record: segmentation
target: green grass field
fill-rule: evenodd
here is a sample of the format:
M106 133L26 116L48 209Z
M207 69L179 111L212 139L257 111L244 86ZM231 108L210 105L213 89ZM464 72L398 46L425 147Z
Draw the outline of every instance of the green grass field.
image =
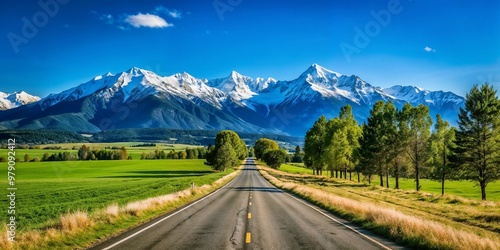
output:
M449 194L471 199L481 200L481 196L480 189L475 182L467 181L447 181L445 183L445 194ZM441 195L441 182L423 179L420 182L422 187L420 191ZM496 201L500 201L500 180L490 184L487 187L487 200ZM302 167L287 164L283 164L279 170L290 173L299 174L312 174L312 170ZM400 189L405 190L414 190L416 189L414 180L401 178L400 181ZM372 185L378 185L380 184L378 176L374 176L372 180ZM395 182L395 178L389 178L390 188L394 188ZM357 181L357 176L354 172L351 178L355 181ZM323 173L324 176L329 176L329 172L325 171Z
M213 172L208 166L204 165L204 160L125 160L123 161L81 161L59 162L17 162L15 171L16 177L16 216L18 224L20 230L39 229L50 225L59 215L78 210L91 212L113 203L121 205L131 201L144 199L189 188L192 181L198 186L210 183L233 171L232 169L222 173ZM0 168L0 176L5 176L0 181L4 195L1 195L0 203L7 205L7 163L0 163L6 166ZM7 216L7 209L4 209L4 221Z

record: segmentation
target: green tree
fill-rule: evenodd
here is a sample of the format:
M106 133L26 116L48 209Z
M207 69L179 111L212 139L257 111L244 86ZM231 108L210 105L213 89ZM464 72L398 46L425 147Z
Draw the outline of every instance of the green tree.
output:
M24 162L29 162L30 161L30 157L29 154L25 154L24 157Z
M459 125L455 140L454 157L450 158L454 161L454 165L460 166L462 178L478 182L481 189L481 194L482 200L486 200L486 188L488 184L500 178L500 154L499 150L500 140L500 102L493 87L486 83L479 88L476 84L467 95L466 93L465 108L460 108L458 124Z
M173 148L167 155L167 159L174 159L177 154Z
M432 125L432 120L429 114L429 108L421 103L419 106L412 108L410 117L409 118L409 143L407 149L407 153L410 160L413 166L414 174L415 176L416 190L419 191L421 187L420 182L420 174L423 169L430 159L430 154L428 144L430 136L430 129Z
M255 154L254 147L252 147L250 146L248 150L248 157L255 157Z
M178 159L186 159L187 158L187 154L186 151L181 151L177 154L179 154Z
M431 151L431 163L432 169L431 173L430 178L440 180L441 186L442 196L445 192L445 181L450 174L452 173L453 169L449 163L448 159L451 154L451 149L454 147L453 142L455 139L455 129L450 127L449 123L443 120L439 114L436 117L436 123L433 131L431 135L430 143Z
M293 156L291 162L300 163L302 162L302 154L301 149L299 145L298 144L295 148L295 151Z
M285 160L288 155L288 154L285 150L279 149L277 150L272 150L268 151L263 155L262 159L268 166L272 168L277 169L281 166L281 164L285 163Z
M388 145L392 145L388 149L389 158L392 165L393 174L395 179L395 189L400 189L399 180L402 171L408 164L408 158L405 153L409 143L409 137L410 133L409 126L409 119L413 107L409 103L405 103L405 104L401 110L397 112L396 116L397 128L391 127L389 128L387 137Z
M230 143L222 143L216 150L214 157L214 162L213 166L214 170L222 171L223 172L228 168L233 167L237 165L239 161L238 160L237 155L234 150L233 147L231 147Z
M198 151L198 155L197 159L205 159L206 157L207 152L207 148L203 147L201 148L199 148Z
M321 116L314 124L312 128L308 130L305 137L304 150L304 160L305 166L312 169L314 174L321 175L324 167L324 155L326 151L327 147L325 144L325 136L327 128L327 122L325 116Z
M262 159L263 155L268 151L274 150L278 150L279 149L279 145L273 140L266 138L261 138L257 140L254 146L255 157L258 159Z
M48 161L49 157L49 154L48 153L44 153L43 158L42 156L42 161Z
M223 171L230 167L235 167L239 165L241 161L247 156L247 149L245 144L239 137L235 132L229 130L225 130L219 132L216 137L215 141L215 145L211 151L207 155L207 159L206 164L210 165L214 170Z
M383 169L385 158L384 145L385 147L384 132L384 109L385 103L382 101L377 101L371 110L366 124L362 128L362 135L359 139L360 146L358 151L358 155L360 159L360 169L364 176L367 177L369 183L371 182L371 178L374 173L378 173L380 177L380 185L384 187L383 174Z
M327 168L330 172L330 177L333 177L333 171L337 171L340 170L342 175L342 170L347 166L349 162L348 158L349 150L349 143L344 129L339 129L334 132L332 138L331 136L330 142L326 150L325 159L326 164L327 162ZM336 173L335 177L338 177Z
M82 146L78 151L78 158L81 160L88 160L90 156L90 147L85 146L87 145L82 145Z
M128 154L126 149L125 147L121 147L120 152L120 160L126 160L128 158Z
M388 188L390 187L389 180L389 175L394 166L394 161L398 154L398 149L394 149L395 145L398 141L398 129L397 118L398 112L392 101L388 101L390 102L385 103L383 114L384 148L385 154L385 160L384 164L385 166L384 171L386 179L385 178L386 187ZM396 173L398 171L394 169Z
M349 171L349 178L351 181L351 174L355 167L358 163L357 161L357 157L355 157L355 152L359 145L359 138L361 137L362 131L357 121L352 113L352 108L350 105L346 105L341 108L339 115L340 118L347 137L348 147L346 151L347 163L345 166L345 172ZM347 172L343 175L347 178Z

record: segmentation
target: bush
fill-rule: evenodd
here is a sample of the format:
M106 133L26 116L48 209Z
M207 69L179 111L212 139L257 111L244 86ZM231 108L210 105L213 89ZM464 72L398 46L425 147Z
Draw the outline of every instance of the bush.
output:
M279 149L278 150L274 150L268 151L262 156L262 160L270 167L276 169L278 169L285 161L288 156L287 152L283 150Z

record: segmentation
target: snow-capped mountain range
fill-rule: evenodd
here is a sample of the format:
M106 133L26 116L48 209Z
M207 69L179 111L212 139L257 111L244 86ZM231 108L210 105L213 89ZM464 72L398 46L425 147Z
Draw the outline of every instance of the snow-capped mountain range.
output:
M134 67L129 70L116 74L107 73L58 94L52 94L40 100L32 96L32 102L20 102L22 107L8 106L9 110L0 112L0 128L53 129L61 129L82 132L94 132L119 128L132 128L159 127L185 129L232 129L237 131L275 133L279 133L303 136L305 132L320 115L331 117L337 116L341 106L348 104L352 106L355 117L361 122L366 119L373 104L379 100L392 100L399 108L406 102L416 105L423 103L429 107L433 116L438 113L454 124L460 107L464 105L464 98L450 92L425 90L411 86L395 86L385 89L373 86L354 75L343 75L313 64L295 80L282 81L271 78L251 78L234 71L227 77L209 80L195 77L185 72L167 76L160 76L151 71ZM23 96L29 96L24 91Z
M31 103L36 102L40 100L40 97L31 95L23 91L19 91L21 92L8 93L0 92L0 110L5 110L10 109L24 105Z

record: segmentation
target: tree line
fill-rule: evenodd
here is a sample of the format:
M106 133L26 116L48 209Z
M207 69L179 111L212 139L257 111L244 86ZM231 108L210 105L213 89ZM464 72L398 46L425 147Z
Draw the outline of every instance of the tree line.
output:
M128 154L126 147L112 147L117 150L110 150L104 149L96 150L86 145L82 145L75 154L67 151L49 154L48 152L44 154L41 159L39 157L31 158L29 154L24 154L24 161L27 162L54 161L66 161L89 160L133 160L132 155ZM157 150L147 153L143 152L140 157L141 160L166 159L205 159L207 154L207 148L203 147L199 147L197 148L187 148L183 151L176 151L173 149L168 153L163 150ZM0 157L0 162L6 161L5 157Z
M168 152L164 150L156 150L148 153L144 152L141 155L141 160L146 159L205 159L207 154L207 148L203 147L199 147L197 148L188 148L187 147L185 151L176 151L173 149Z
M438 114L434 126L427 106L422 104L414 107L407 102L400 110L391 102L377 101L373 106L366 122L360 125L355 121L350 105L342 107L338 117L328 120L324 116L320 117L306 133L304 148L304 164L316 174L321 174L325 170L330 171L330 177L352 178L352 172L356 172L359 183L361 174L370 183L374 176L378 175L381 186L389 187L389 176L395 177L394 188L399 189L399 178L414 178L417 192L421 189L420 179L425 178L439 180L444 194L446 180L456 179L476 181L481 189L481 198L486 201L486 188L488 184L500 178L500 101L494 88L488 84L480 86L476 85L467 93L464 108L460 108L457 128L453 127Z

